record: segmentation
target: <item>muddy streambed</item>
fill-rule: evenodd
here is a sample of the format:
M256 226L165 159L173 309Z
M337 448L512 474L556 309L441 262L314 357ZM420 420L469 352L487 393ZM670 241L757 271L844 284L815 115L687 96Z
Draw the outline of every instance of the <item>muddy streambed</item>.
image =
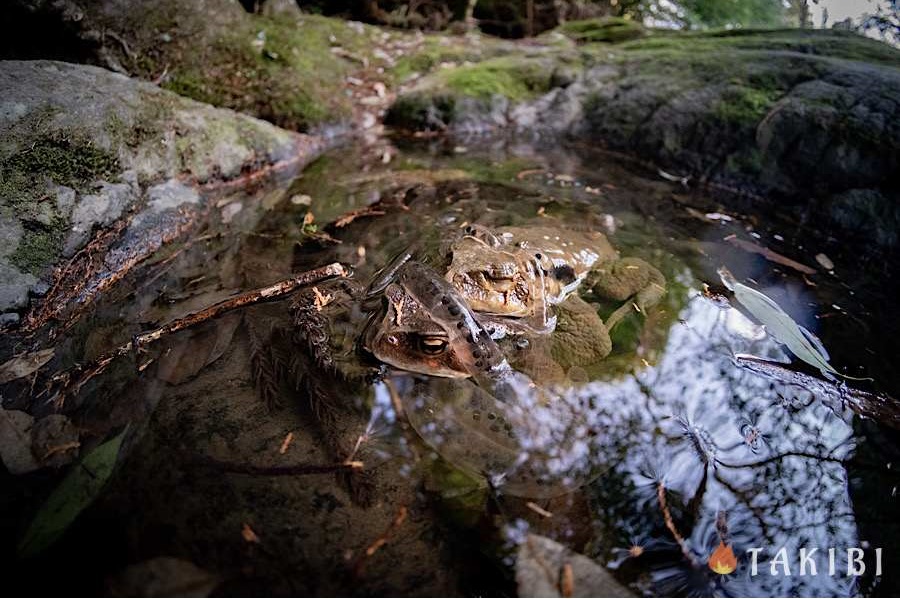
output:
M163 579L186 585L209 583L216 593L487 595L524 593L523 570L538 567L515 558L531 533L555 540L608 569L618 583L636 594L812 595L889 594L898 584L888 578L897 557L897 432L830 394L760 375L735 363L736 353L787 362L791 355L743 313L703 294L705 284L721 288L717 267L727 266L739 280L766 294L821 339L838 371L875 380L848 384L897 397L900 378L892 358L898 354L894 264L796 219L748 209L754 202L687 188L618 158L586 149L457 146L443 144L335 149L292 181L273 182L218 198L209 224L188 242L172 245L130 274L57 340L56 369L95 359L138 333L227 297L336 260L353 266L353 279L365 282L406 246L437 253L444 239L468 224L558 227L559 231L602 231L622 256L641 258L664 274L667 293L658 305L628 317L611 332L612 351L606 358L568 370L561 392L576 403L580 424L558 443L577 454L582 475L565 494L504 487L504 480L480 478L466 452L473 440L467 431L428 437L442 423L413 419L416 404L405 397L423 378L395 372L348 385L292 341L291 298L233 312L160 341L115 363L59 408L79 427L83 445L94 445L128 425L115 470L100 495L49 548L21 561L15 549L40 505L61 479L50 468L17 477L3 473L3 555L14 579L34 593L135 592ZM838 548L837 576L820 560L817 576L772 576L767 559L785 546L795 575L800 547ZM50 413L41 377L5 387L3 407ZM358 373L353 336L365 323L350 309L337 333L339 371ZM724 542L738 558L737 571L722 576L707 568L708 557ZM210 576L204 580L181 563L169 577L146 565L164 555L191 562ZM868 573L846 578L846 548L864 548ZM546 351L559 364L584 341L574 334ZM336 314L340 298L323 286L324 315ZM547 453L546 438L524 439L532 455ZM298 466L350 464L339 471L299 472ZM874 578L874 548L881 547L885 580ZM616 307L584 291L603 318ZM759 571L752 576L748 548L761 547ZM807 274L777 261L787 257L815 271ZM425 395L440 403L442 386L436 383ZM311 393L325 393L330 403L310 401ZM277 373L296 374L289 385ZM748 248L770 248L768 257Z

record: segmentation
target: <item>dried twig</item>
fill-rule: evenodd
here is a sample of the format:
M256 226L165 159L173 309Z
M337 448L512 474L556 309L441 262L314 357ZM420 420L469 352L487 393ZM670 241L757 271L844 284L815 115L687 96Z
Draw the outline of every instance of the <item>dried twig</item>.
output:
M574 592L574 574L573 569L570 563L565 563L562 568L559 578L559 585L560 595L563 597L572 597Z
M357 461L323 465L311 464L300 464L277 466L263 466L226 462L207 457L191 459L189 463L200 466L213 468L224 472L260 476L290 476L324 474L350 470L361 470L363 466L362 462Z
M86 383L104 371L114 360L162 337L213 319L232 310L278 299L304 286L320 282L335 277L346 276L350 273L344 265L336 262L325 266L300 273L272 285L228 298L204 309L172 321L156 329L137 335L129 342L102 356L90 364L79 366L55 376L53 380L59 385L59 391L53 398L58 410L63 404L66 397L75 393Z
M553 518L553 513L541 507L535 503L531 501L526 503L526 507L533 511L539 515L544 518Z
M690 551L684 538L677 529L668 506L665 493L666 491L664 483L660 482L657 485L657 497L664 519L665 524L668 529L679 546L684 556L693 566L697 567L697 563L694 557Z
M354 574L358 577L363 576L366 560L370 557L384 545L385 545L394 533L403 523L407 517L408 511L405 506L400 506L394 519L385 531L376 540L371 543L357 560L354 566Z
M336 228L343 228L359 218L385 215L387 213L383 208L371 206L367 206L362 208L351 210L340 217L334 222L333 226Z
M769 261L794 269L804 274L811 275L816 274L817 270L780 254L764 246L745 240L739 238L735 235L728 235L724 240L747 252L759 254Z
M279 452L282 456L286 453L293 439L293 432L288 432L288 433L282 442L279 449Z

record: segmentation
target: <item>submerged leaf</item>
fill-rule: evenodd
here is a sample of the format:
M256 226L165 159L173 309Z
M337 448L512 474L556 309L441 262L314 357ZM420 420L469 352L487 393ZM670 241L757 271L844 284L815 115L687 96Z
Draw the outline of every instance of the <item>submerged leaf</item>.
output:
M154 558L128 567L121 573L109 581L108 585L111 596L126 597L170 597L174 596L189 597L208 597L221 581L220 578L200 568L191 562L173 557L162 556Z
M193 330L187 335L174 341L169 352L165 353L160 359L157 374L158 378L172 384L179 384L198 374L202 369L219 359L231 345L234 334L241 320L241 313L226 315L214 321L207 326Z
M19 557L30 557L44 550L58 539L84 510L97 498L113 471L126 429L122 433L93 449L77 465L73 466L61 483L56 487L38 511L21 541L18 548Z
M15 357L0 366L0 384L4 384L13 380L31 375L50 360L53 357L55 349L50 348Z
M822 372L825 376L834 375L849 379L861 380L843 374L834 369L830 364L821 342L797 323L773 300L764 294L738 282L725 267L720 267L718 271L723 283L733 291L736 300L755 318L765 327L768 333L798 358ZM815 339L815 344L810 339Z
M546 537L530 533L519 547L516 564L516 579L519 597L589 597L593 596L614 597L630 597L634 595L629 589L623 586L603 567L582 554L577 553Z
M32 442L31 430L34 423L33 417L25 412L16 410L7 410L0 408L0 460L10 473L15 475L22 474L39 469L41 465L33 454L31 446Z

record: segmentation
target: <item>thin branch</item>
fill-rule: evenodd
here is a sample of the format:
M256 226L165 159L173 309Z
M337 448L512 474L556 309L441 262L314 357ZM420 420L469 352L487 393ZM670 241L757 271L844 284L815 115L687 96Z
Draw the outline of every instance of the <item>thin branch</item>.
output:
M677 543L686 559L690 562L692 566L697 567L697 563L689 548L684 538L679 532L676 527L667 503L665 486L661 481L657 485L657 499L664 518L665 525L670 532Z
M321 465L307 464L300 464L269 467L219 461L212 458L204 457L190 460L189 464L213 468L224 472L260 476L293 476L331 473L348 470L361 470L364 466L362 462L356 461L347 461L342 463Z
M361 577L364 572L366 560L373 555L379 549L388 542L390 538L403 523L406 519L408 512L407 508L401 505L395 517L386 530L376 540L371 543L357 560L354 567L354 573L356 577Z
M89 381L104 371L116 359L131 353L133 349L140 350L144 345L158 340L162 337L211 320L226 313L240 308L278 299L297 290L298 288L327 280L336 277L349 276L349 269L340 263L335 262L322 267L303 272L271 285L228 298L199 311L174 320L156 329L137 335L130 341L86 365L80 365L53 377L52 382L58 385L59 389L52 399L58 410L64 404L66 397L75 394Z

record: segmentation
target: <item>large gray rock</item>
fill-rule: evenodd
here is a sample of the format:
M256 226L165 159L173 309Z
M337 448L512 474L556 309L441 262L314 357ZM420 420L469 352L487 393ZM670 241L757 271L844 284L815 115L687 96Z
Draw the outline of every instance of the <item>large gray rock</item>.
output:
M50 274L50 267L84 247L100 230L125 221L132 223L121 236L136 239L168 237L161 213L201 202L197 186L238 177L244 172L276 163L292 164L296 169L321 149L317 139L289 132L257 119L183 98L154 86L96 67L49 61L0 61L0 233L0 312L24 307L31 289Z
M454 77L440 71L425 78L399 97L388 117L390 124L407 129L447 130L456 134L486 134L501 130L532 138L576 138L646 158L669 171L718 185L765 196L824 223L869 238L874 229L896 222L900 204L896 179L900 162L900 50L847 32L797 30L695 34L660 34L622 44L584 47L577 66L572 64L572 53L563 47L554 59L568 70L579 67L574 77L549 77L549 88L522 98L523 85L531 87L528 55L462 67ZM867 197L866 213L887 216L873 223L829 207L848 204L839 197L850 192ZM505 97L502 87L488 99L480 97L491 76L520 97ZM897 235L879 229L874 239L881 244L896 245ZM541 53L542 65L553 57L553 50ZM854 214L860 214L858 200L854 200Z

